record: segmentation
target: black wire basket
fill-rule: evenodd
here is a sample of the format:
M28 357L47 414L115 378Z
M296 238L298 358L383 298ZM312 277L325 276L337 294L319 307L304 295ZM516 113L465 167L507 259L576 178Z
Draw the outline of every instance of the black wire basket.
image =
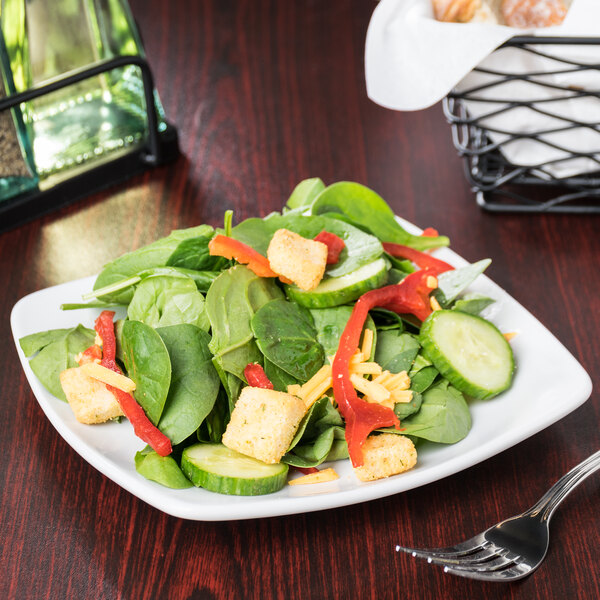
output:
M483 209L496 212L539 212L600 213L600 64L593 62L583 62L561 57L561 50L568 46L600 46L600 38L513 37L500 48L513 48L528 55L522 57L525 61L535 55L552 68L515 73L479 67L473 71L485 75L486 83L451 92L443 102L444 113L451 125L453 142L460 155L464 157L466 176L476 194L477 203ZM508 145L523 142L541 144L559 156L545 163L521 165L511 163L505 156ZM511 112L525 107L538 115L548 116L547 125L538 130L528 131L497 127L491 124L495 116L502 115L510 118ZM558 116L552 109L553 103L567 99L572 106L585 100L588 114L590 103L597 103L597 119L579 120L570 116ZM573 147L569 148L548 139L563 133L579 135L598 135L598 147L583 151ZM588 167L583 172L560 178L554 175L555 169L584 158ZM514 82L532 87L526 98L508 97L501 92L503 85ZM593 86L582 87L568 83L570 74L575 80L583 75L595 81ZM552 89L553 98L549 99L542 93L538 99L535 90ZM478 106L477 116L469 115L468 106ZM553 75L558 75L563 83L552 82Z

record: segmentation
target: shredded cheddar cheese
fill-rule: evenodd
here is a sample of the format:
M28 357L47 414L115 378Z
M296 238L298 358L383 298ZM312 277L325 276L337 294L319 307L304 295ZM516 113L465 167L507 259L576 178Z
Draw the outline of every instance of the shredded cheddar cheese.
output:
M124 375L115 372L95 362L92 362L81 365L82 372L89 376L106 384L110 385L123 391L129 393L136 389L136 385L134 381Z
M293 479L289 480L289 485L297 485L321 483L335 480L340 478L336 471L332 468L327 468L314 473L312 473Z

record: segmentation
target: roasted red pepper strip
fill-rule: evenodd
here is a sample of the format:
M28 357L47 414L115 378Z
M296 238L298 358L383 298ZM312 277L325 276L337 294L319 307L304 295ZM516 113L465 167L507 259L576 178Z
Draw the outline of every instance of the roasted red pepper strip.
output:
M326 244L328 251L326 264L336 264L339 260L340 254L345 247L345 243L343 239L333 233L323 230L313 240Z
M257 275L261 277L279 277L270 267L268 259L255 250L251 247L233 238L222 235L217 235L210 240L208 247L210 255L217 256L221 256L230 259L235 259L238 263L246 265L252 271Z
M307 468L293 466L293 468L298 471L306 475L319 472L319 469L315 467L305 467Z
M132 395L107 384L107 389L114 395L125 415L133 427L135 435L148 444L161 456L167 456L172 452L171 440L151 423L144 411ZM116 342L113 319L115 313L111 311L103 311L95 322L95 329L102 340L102 347L103 353L101 362L103 366L121 374L121 370L116 363Z
M435 229L431 227L426 227L421 234L421 236L426 237L439 237L439 232Z
M80 366L84 364L101 360L102 356L102 349L98 345L94 344L81 353L81 355L79 358L78 363Z
M342 334L332 367L333 392L340 411L346 422L346 437L350 458L354 467L363 465L362 446L368 435L377 428L392 426L399 428L400 423L393 410L376 403L369 403L359 398L350 380L349 365L350 359L359 345L360 337L364 324L369 312L372 308L379 307L405 314L412 314L422 320L430 314L429 295L432 289L427 286L427 278L438 273L435 269L423 269L409 275L399 283L370 291L362 295L355 304L353 311Z
M438 259L428 254L407 246L393 243L383 242L383 247L386 252L394 257L407 259L414 263L422 269L427 268L434 268L440 273L454 269L454 267L445 262Z
M274 389L272 382L268 378L264 371L263 367L257 363L249 363L244 370L244 375L249 385L255 387L266 389Z

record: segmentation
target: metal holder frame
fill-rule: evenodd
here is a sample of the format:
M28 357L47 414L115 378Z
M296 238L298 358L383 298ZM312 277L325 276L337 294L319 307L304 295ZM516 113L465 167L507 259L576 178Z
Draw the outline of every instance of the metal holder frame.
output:
M523 212L600 213L600 147L595 152L574 152L542 139L539 135L580 128L588 128L600 133L600 87L595 90L584 90L569 86L561 86L538 80L538 76L594 71L600 72L600 64L584 64L560 58L554 54L547 54L539 47L573 45L600 45L600 38L568 38L520 36L507 41L502 47L514 47L526 52L550 59L561 65L556 70L513 74L478 68L474 70L496 78L490 83L460 92L452 91L443 102L443 111L451 126L454 145L465 161L465 173L476 194L477 205L486 210L496 212ZM509 81L524 81L536 86L550 87L564 93L564 98L574 99L594 97L598 99L598 123L589 123L563 118L560 125L537 132L524 132L486 128L485 118L525 106L544 115L543 101L530 101L482 98L477 94L483 89L493 88ZM547 164L524 166L512 165L502 154L502 147L517 139L532 139L566 152L568 157L553 162L583 157L598 163L598 171L559 179L547 172ZM490 103L490 110L480 117L472 119L465 106L467 100L471 102ZM493 143L487 134L491 132L508 135L505 141ZM505 105L498 109L498 103Z
M179 154L177 130L167 122L164 131L160 131L155 103L153 77L147 59L137 56L121 56L106 60L68 76L39 87L33 88L21 93L8 96L0 100L0 111L8 110L23 103L117 68L133 65L141 69L147 117L148 135L145 143L137 149L102 163L44 190L35 190L4 200L0 201L0 231L6 230L127 179L147 169L164 164L176 158Z

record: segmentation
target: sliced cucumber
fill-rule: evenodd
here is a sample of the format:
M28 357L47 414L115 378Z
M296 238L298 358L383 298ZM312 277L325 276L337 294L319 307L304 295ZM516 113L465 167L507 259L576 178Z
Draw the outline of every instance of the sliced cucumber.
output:
M451 310L439 310L434 312L421 324L420 341L427 355L439 371L460 391L475 398L488 399L500 393L511 385L514 369L514 359L511 347L500 331L490 322L478 316Z
M232 450L221 444L195 444L185 449L182 454L181 469L194 485L217 493L247 496L269 494L279 490L286 484L288 469L288 464L266 464L260 461Z
M313 290L305 291L294 285L286 285L286 294L291 300L309 308L327 308L342 305L355 300L366 292L379 287L387 281L388 264L383 257L378 259L359 268L352 272L342 276L325 279Z

